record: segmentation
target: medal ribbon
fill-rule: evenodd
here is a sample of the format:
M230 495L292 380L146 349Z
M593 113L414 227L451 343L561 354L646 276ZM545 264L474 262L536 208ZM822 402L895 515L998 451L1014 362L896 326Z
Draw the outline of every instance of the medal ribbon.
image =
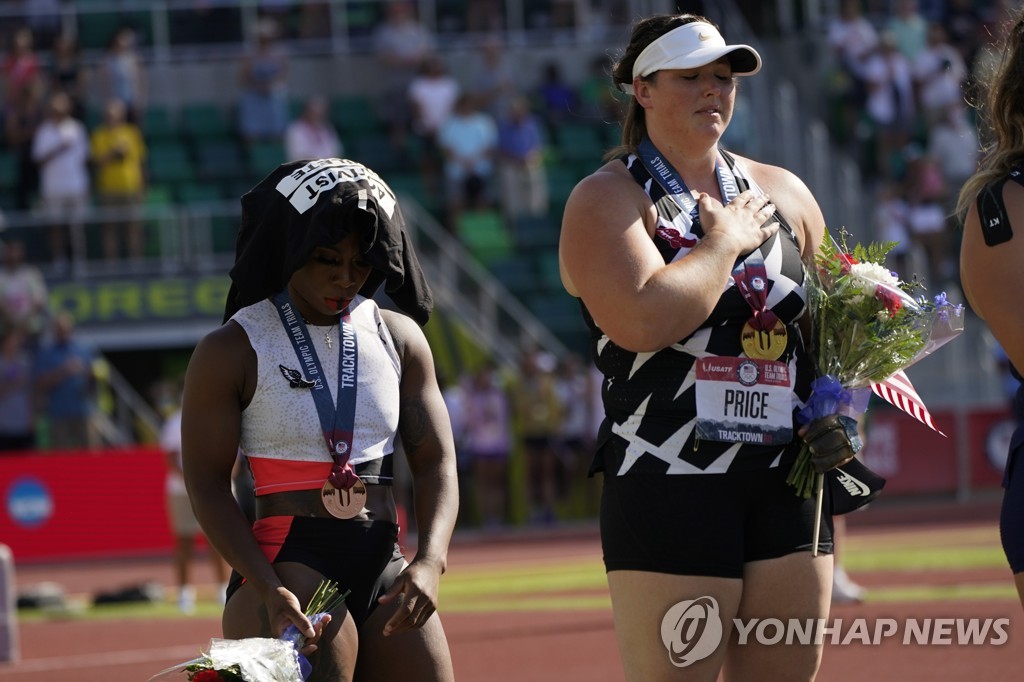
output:
M774 328L779 319L775 313L767 307L768 280L763 260L752 258L742 262L733 270L732 274L736 287L752 310L753 316L750 321L751 327L758 331L768 332Z
M698 204L680 175L651 142L649 137L645 137L638 146L637 154L650 171L652 176L690 219L688 227L699 223ZM740 193L737 179L732 169L718 157L715 168L717 177L724 204L728 204Z
M315 404L326 444L334 462L328 481L336 488L348 490L359 480L349 463L353 442L354 422L356 405L357 345L355 330L351 322L350 308L345 309L339 319L340 333L337 402L332 399L330 389L323 380L324 374L305 322L295 308L286 289L274 297L274 303L294 349L305 377L315 382L310 390Z

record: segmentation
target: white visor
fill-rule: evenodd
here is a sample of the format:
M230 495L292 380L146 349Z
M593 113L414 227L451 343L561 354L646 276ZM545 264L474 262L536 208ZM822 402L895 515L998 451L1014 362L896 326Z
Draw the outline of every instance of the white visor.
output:
M713 62L724 56L729 56L734 75L754 75L761 69L761 58L754 48L743 44L727 45L718 30L712 25L702 22L692 22L672 30L653 41L640 53L634 63L632 74L633 78L644 77L662 69L694 69ZM623 91L632 92L632 84L623 86Z

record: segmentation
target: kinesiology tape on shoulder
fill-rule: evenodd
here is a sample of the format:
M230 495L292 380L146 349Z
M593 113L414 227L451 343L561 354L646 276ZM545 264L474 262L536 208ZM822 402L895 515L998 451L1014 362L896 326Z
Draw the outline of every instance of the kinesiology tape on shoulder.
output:
M1024 177L1019 169L1015 169L1005 177L986 186L979 194L976 203L983 236L985 243L989 246L995 246L1009 241L1013 236L1012 228L1006 210L1002 194L1003 188L1006 182L1011 179L1024 187Z

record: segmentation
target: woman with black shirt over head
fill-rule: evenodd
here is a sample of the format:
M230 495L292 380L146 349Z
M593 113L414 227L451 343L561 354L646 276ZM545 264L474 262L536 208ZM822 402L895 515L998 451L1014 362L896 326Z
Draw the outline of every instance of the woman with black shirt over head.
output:
M190 498L207 537L234 569L223 618L225 637L279 636L291 623L310 639L312 680L451 680L453 676L447 642L435 609L458 505L453 438L426 339L418 324L425 324L433 305L391 188L369 168L344 158L284 163L242 198L242 221L224 325L207 335L196 348L188 368L183 406L184 472ZM419 543L411 562L406 561L398 544L397 510L391 488L396 435L400 435L413 477ZM350 595L327 623L313 628L301 611L323 578L334 580ZM231 470L239 446L250 464L255 483L257 521L251 526L231 496ZM402 313L380 309L371 297L382 284Z

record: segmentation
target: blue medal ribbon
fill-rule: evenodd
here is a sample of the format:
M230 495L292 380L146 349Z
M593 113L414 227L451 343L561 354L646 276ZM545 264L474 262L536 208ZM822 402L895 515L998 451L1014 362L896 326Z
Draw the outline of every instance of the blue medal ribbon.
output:
M337 489L349 489L359 480L349 463L353 442L357 382L357 341L354 327L351 321L350 307L346 307L339 319L340 332L337 401L332 398L330 390L324 381L324 374L305 322L294 306L289 293L285 290L277 294L273 300L283 325L293 346L303 374L313 384L310 388L328 451L335 462L328 480Z
M652 143L649 137L645 137L638 146L637 155L649 169L652 176L682 209L689 218L692 224L699 224L699 216L698 205L680 174L676 170ZM724 204L731 202L739 193L739 187L733 170L719 157L716 161L715 169Z

